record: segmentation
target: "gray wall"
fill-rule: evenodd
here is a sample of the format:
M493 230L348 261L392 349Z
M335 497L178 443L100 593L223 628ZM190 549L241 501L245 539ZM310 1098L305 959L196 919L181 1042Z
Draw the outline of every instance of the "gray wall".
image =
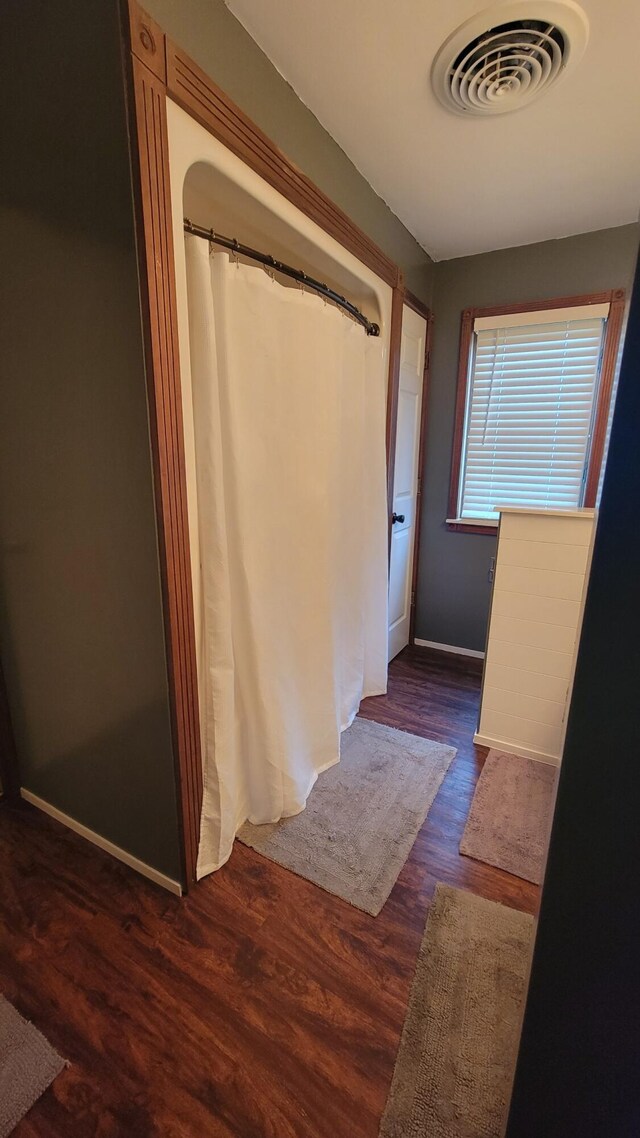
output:
M434 331L428 410L421 544L417 593L416 637L432 641L483 651L490 595L488 572L496 543L495 537L448 532L445 527L448 501L461 315L466 307L519 302L629 286L635 263L640 229L636 224L573 237L442 262L436 265L433 299Z
M172 876L179 876L179 848L140 321L116 0L66 0L9 0L2 7L3 73L6 92L20 92L0 125L4 172L0 188L2 259L2 392L0 410L0 646L18 752L22 785L83 824ZM148 10L307 174L403 268L409 288L430 302L434 264L307 109L220 0L148 0Z
M339 146L298 98L293 90L221 0L144 0L143 6L165 30L278 146L293 161L366 233L402 268L408 287L426 303L430 304L434 264L407 230L366 181Z
M2 8L3 72L6 92L17 92L10 114L6 105L1 127L0 234L1 385L0 390L0 644L23 786L93 830L174 878L181 874L168 699L126 126L116 2L65 0L10 0Z

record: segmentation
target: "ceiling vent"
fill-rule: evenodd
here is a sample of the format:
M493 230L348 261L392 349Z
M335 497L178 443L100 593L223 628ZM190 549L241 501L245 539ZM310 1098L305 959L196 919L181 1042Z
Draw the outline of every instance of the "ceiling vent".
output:
M505 113L524 107L549 89L583 53L588 37L588 23L582 10L570 0L543 0L539 3L505 3L486 10L461 25L444 43L434 61L432 79L436 95L448 109L465 116L486 116Z

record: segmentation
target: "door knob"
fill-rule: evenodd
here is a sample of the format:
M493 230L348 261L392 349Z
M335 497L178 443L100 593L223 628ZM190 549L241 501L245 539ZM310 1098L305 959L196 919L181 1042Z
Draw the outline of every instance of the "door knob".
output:
M392 524L400 523L404 523L405 519L405 514L397 514L393 511L392 518Z

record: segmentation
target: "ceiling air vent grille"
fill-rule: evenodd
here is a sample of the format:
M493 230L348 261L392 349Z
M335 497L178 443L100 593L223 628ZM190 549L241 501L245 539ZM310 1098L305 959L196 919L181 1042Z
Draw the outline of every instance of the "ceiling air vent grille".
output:
M572 60L585 49L587 34L586 20L578 6L559 3L542 3L538 5L540 18L523 17L518 14L527 9L533 17L532 5L517 4L501 5L468 21L447 40L436 57L433 72L434 89L442 102L457 113L468 116L500 114L520 108L546 91L566 69L570 55ZM504 17L511 14L516 18L505 21Z

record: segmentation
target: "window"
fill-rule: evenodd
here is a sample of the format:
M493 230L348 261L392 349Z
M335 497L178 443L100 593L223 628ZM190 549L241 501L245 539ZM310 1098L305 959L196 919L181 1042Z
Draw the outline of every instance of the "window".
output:
M498 520L497 505L516 505L560 509L595 505L606 434L625 294L618 290L609 293L550 301L498 309L468 309L463 313L456 418L448 526L461 531L492 532Z

